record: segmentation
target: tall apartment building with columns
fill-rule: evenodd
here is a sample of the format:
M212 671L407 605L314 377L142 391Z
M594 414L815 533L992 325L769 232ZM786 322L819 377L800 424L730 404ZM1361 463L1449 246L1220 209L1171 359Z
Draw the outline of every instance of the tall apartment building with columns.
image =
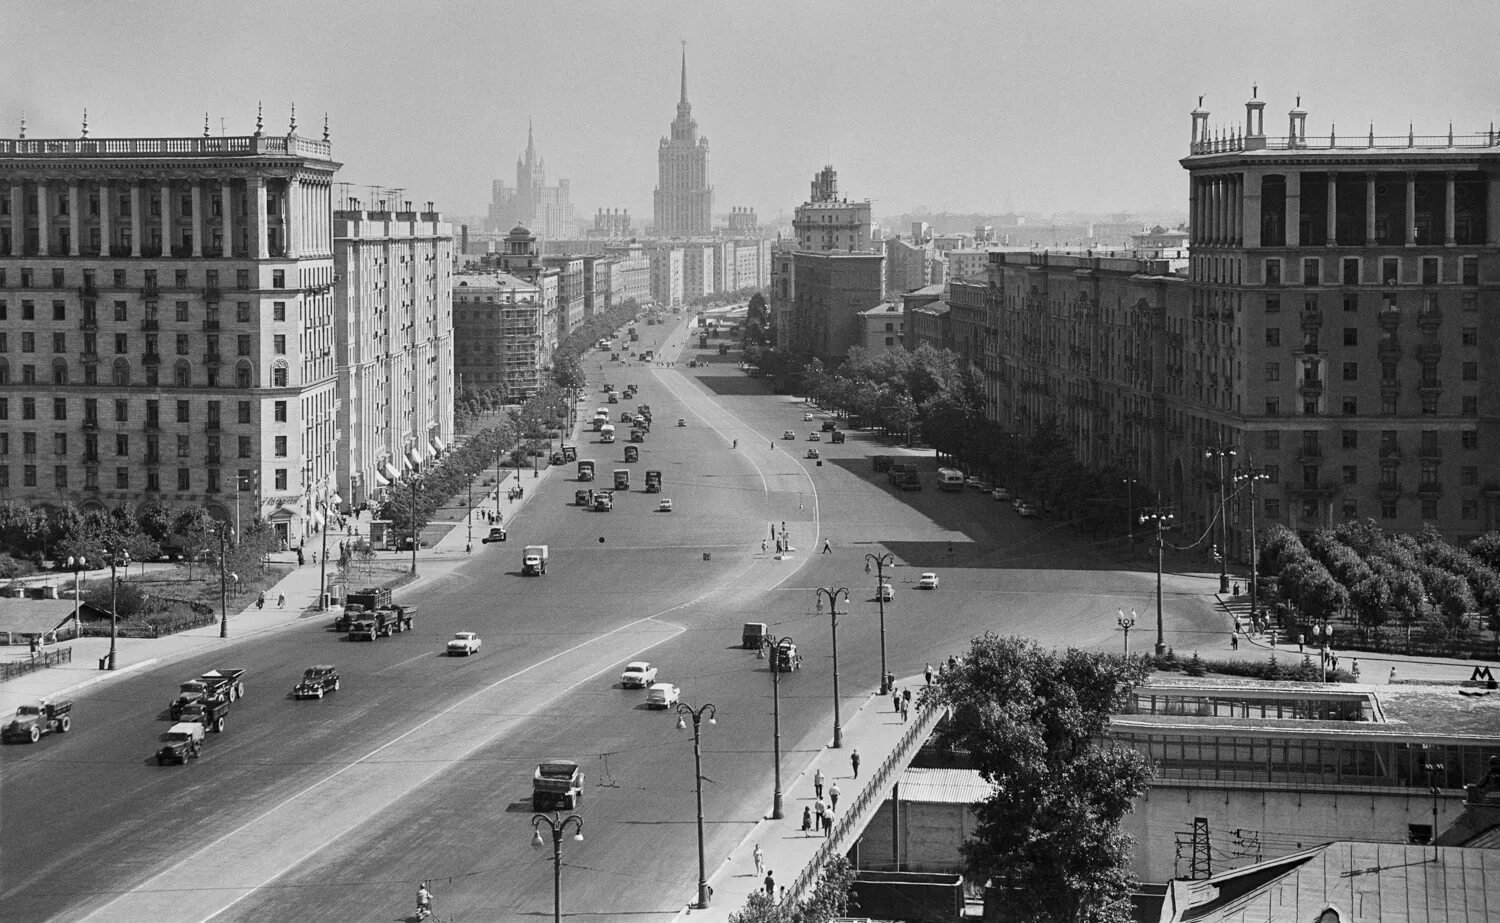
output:
M1413 530L1429 521L1460 537L1500 527L1500 220L1500 134L1417 136L1411 129L1397 136L1309 136L1300 102L1289 111L1286 136L1266 136L1263 101L1250 99L1243 127L1212 131L1202 105L1192 113L1191 153L1180 162L1190 174L1190 322L1168 332L1164 362L1170 388L1199 402L1207 413L1192 416L1182 436L1194 450L1230 444L1272 476L1261 491L1265 515L1304 530L1353 518L1373 518L1386 529ZM1189 471L1191 478L1213 478L1212 464Z
M0 499L31 505L73 502L93 508L158 500L170 504L204 504L221 519L265 517L293 544L309 531L334 474L337 415L331 182L336 169L325 127L322 140L298 136L294 118L287 134L231 137L88 138L0 140Z

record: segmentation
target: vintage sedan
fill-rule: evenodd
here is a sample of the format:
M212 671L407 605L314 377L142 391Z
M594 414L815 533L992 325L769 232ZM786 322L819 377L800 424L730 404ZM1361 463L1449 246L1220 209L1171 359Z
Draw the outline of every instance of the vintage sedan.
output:
M646 706L653 708L668 709L676 706L680 698L680 688L674 684L663 682L656 682L649 687Z
M879 601L886 602L893 601L894 592L892 585L888 582L882 582L879 587L877 593Z
M340 676L336 668L331 665L316 665L306 669L301 679L294 688L293 697L297 699L310 698L321 698L329 692L338 691L341 685Z
M937 574L932 572L923 572L919 580L918 587L921 589L937 589L939 585L939 578Z
M478 653L482 641L476 633L469 631L462 631L457 633L447 642L446 653L450 656L469 656Z
M626 688L646 688L655 683L658 671L656 667L645 661L629 662L621 677L622 685Z
M786 430L788 431L784 431L782 438L785 440L795 440L796 438L795 432L791 430Z

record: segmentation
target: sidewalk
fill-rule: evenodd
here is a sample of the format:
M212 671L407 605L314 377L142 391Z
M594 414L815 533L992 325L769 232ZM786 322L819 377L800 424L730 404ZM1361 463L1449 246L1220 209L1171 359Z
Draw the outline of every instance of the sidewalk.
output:
M318 610L323 564L314 564L308 552L304 566L295 566L295 553L284 552L271 555L272 562L293 564L293 570L266 591L267 607L258 610L252 599L246 607L228 611L228 639L221 638L218 622L157 639L119 638L116 643L116 671L106 671L98 665L109 654L110 638L88 637L49 646L48 651L72 647L72 662L28 673L0 683L0 714L10 714L18 705L46 697L66 696L130 673L236 643L240 640L310 619L332 619L341 607L331 606L327 612ZM475 507L431 547L417 551L419 579L444 572L467 557L468 519L472 519L476 548L489 527L486 513L494 511L497 495L506 526L554 469L550 466L535 477L523 477L526 495L512 501L505 496L506 479L484 497L475 496ZM410 553L381 552L382 557L395 556L409 561ZM322 549L321 535L305 551ZM24 647L17 647L15 660L27 657ZM286 608L276 607L275 600L285 594ZM335 545L341 535L329 534L329 542ZM416 584L409 584L396 593L406 593ZM327 572L331 578L336 571L331 566Z

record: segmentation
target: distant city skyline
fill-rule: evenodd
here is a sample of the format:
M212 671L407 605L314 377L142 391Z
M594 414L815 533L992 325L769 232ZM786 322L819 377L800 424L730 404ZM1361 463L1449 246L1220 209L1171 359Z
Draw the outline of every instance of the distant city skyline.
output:
M1455 1L1426 4L1415 19L1409 4L1378 0L1349 9L1272 0L1249 5L1211 2L1182 7L1131 1L1103 6L997 5L976 0L932 4L668 2L647 7L564 1L519 18L508 8L436 2L420 12L393 0L267 0L248 8L80 2L8 11L9 80L0 89L0 136L15 137L24 112L29 138L78 137L87 108L90 137L200 136L206 110L210 133L251 134L262 102L266 133L285 134L294 103L300 134L320 137L326 111L341 181L399 187L451 214L485 215L493 180L509 177L533 120L554 174L571 178L574 208L585 218L600 208L627 208L642 219L652 214L658 141L678 96L681 42L688 42L694 118L712 142L716 214L748 205L769 221L805 200L806 177L831 162L850 198L872 198L876 217L920 211L1172 215L1186 210L1189 114L1201 93L1217 127L1236 126L1255 83L1267 105L1267 130L1283 134L1287 112L1300 94L1311 134L1378 134L1481 133L1492 124L1500 77L1480 66L1500 19L1496 5ZM1379 56L1399 48L1401 61L1425 66L1374 67ZM108 80L98 68L57 68L63 60L107 62ZM162 52L130 57L148 39L165 42Z

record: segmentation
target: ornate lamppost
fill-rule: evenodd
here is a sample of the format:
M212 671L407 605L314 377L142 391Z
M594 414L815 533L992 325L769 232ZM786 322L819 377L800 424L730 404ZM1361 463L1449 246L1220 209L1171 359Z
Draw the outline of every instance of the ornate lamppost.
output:
M221 580L221 624L220 638L228 638L227 615L227 585L230 579L238 583L238 575L227 573L227 552L228 538L234 535L234 531L227 523L219 522L217 528L220 547L219 564Z
M1226 444L1205 450L1205 458L1217 459L1217 474L1216 481L1219 497L1220 542L1218 548L1218 555L1221 566L1219 593L1229 593L1229 580L1227 572L1228 546L1228 526L1226 514L1226 489L1225 462L1227 458L1231 463L1236 455L1236 450Z
M701 721L706 716L710 725L716 725L716 707L710 702L696 709L685 703L679 702L677 706L679 717L677 728L682 731L687 726L683 716L690 715L693 723L697 819L698 861L699 867L698 898L694 909L706 909L710 903L706 874L704 839L704 825L702 801L701 741Z
M895 567L895 559L892 553L887 552L878 556L870 552L865 555L865 573L869 575L872 562L877 568L877 598L879 609L881 666L880 695L884 696L889 693L885 638L884 611L885 594L884 589L885 584L884 571L885 566Z
M81 555L75 557L70 555L66 561L67 566L74 572L74 597L75 603L74 618L76 637L82 638L81 613L81 601L80 574L81 570L87 567L87 559Z
M842 728L840 714L839 676L837 648L837 602L840 594L847 603L849 599L849 592L847 588L817 588L817 609L821 614L824 596L828 598L831 617L833 675L834 733L832 748L842 748Z
M1123 654L1128 659L1128 639L1129 633L1136 623L1137 619L1137 614L1135 609L1127 616L1124 613L1122 608L1118 610L1117 622L1123 633L1124 641L1124 647Z
M107 659L108 669L112 671L117 668L118 590L119 579L116 572L117 566L129 568L130 556L128 551L111 549L106 552L108 554L111 571L111 625L110 646Z
M761 637L761 650L770 649L771 663L770 667L773 680L774 786L772 819L782 819L784 815L783 791L781 782L780 759L779 681L784 658L789 661L796 644L790 636L777 637L766 635Z
M540 831L541 824L545 822L549 826L553 845L554 883L554 923L560 923L561 842L568 827L572 825L575 829L574 840L578 842L583 841L583 819L578 814L571 814L563 819L556 813L550 814L538 813L533 816L534 835L532 839L532 847L539 849L545 847Z
M1157 638L1154 650L1156 657L1164 656L1167 651L1164 639L1163 604L1162 588L1163 574L1164 530L1174 517L1172 513L1165 508L1155 508L1142 513L1140 519L1142 523L1153 523L1156 531L1157 557L1156 591Z

